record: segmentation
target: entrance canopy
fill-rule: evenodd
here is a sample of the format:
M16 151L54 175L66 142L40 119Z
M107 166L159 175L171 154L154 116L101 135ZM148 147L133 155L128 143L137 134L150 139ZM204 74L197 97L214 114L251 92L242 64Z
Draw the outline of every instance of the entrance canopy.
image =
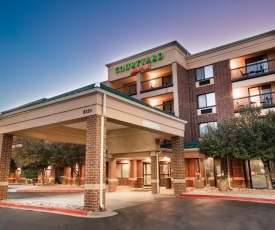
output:
M60 142L64 142L82 144L86 144L87 117L97 114L101 116L103 112L104 94L106 95L106 111L105 116L107 119L107 132L127 128L148 131L156 136L156 138L169 138L173 136L184 136L185 121L163 111L156 109L141 101L121 93L102 84L97 83L63 94L51 98L38 100L10 110L5 111L0 114L0 133L10 134L14 135Z

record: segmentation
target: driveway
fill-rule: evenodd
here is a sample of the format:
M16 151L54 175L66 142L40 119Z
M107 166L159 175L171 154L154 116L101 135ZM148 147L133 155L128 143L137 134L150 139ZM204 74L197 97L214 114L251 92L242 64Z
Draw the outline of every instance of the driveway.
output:
M106 230L110 229L114 230L117 229L126 230L130 229L155 230L167 230L186 229L190 230L197 229L214 229L233 230L238 229L247 230L245 229L254 230L263 229L268 230L274 229L275 224L274 213L274 204L270 204L234 201L207 199L184 198L167 196L149 200L141 204L117 210L118 215L99 219L93 219L82 217L76 217L47 213L4 208L0 208L0 229L17 230L27 230L31 229L40 230L61 230L59 229L74 230L93 229L98 230L102 229Z

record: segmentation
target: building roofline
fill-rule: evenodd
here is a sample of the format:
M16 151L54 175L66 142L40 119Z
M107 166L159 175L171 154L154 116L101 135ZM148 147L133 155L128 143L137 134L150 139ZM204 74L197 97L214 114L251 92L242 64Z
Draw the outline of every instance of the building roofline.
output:
M174 45L175 45L184 52L187 56L190 55L189 51L186 50L178 41L174 40L174 41L164 44L148 50L135 54L119 60L105 65L107 67L108 67L119 64L119 63L127 61L132 59L137 58L142 55L146 55L154 51L160 50L167 47Z
M228 48L241 44L247 43L247 42L259 39L260 38L266 37L272 35L274 35L275 37L275 30L271 30L273 31L270 31L260 34L250 37L233 42L223 45L213 48L203 51L187 56L187 59L192 59L192 58L204 55L215 52Z
M144 106L154 110L170 116L174 118L179 119L185 122L187 122L186 121L172 114L159 109L152 106L142 101L128 95L120 92L101 83L95 83L87 86L76 89L56 96L49 98L44 98L25 104L2 112L0 112L0 118L2 116L1 115L5 115L24 109L30 108L34 106L40 105L60 99L68 97L73 95L78 94L95 89L99 89L104 90L112 94L114 94L123 98L127 100Z

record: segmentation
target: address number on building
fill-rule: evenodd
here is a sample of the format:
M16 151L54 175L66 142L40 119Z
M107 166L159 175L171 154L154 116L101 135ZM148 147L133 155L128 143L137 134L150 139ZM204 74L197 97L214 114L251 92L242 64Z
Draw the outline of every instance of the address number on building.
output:
M92 109L85 109L84 111L83 109L83 114L85 114L92 113Z

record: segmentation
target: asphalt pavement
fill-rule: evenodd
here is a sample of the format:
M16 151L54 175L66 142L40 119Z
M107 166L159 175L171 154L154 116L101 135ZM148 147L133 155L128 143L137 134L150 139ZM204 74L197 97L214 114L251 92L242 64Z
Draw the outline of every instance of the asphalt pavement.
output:
M48 213L29 211L6 208L0 208L0 230L28 230L32 229L37 230L61 230L59 229L74 230L92 229L101 230L117 229L126 230L130 229L155 230L163 230L186 229L190 230L197 229L203 230L213 229L234 230L236 229L247 230L245 229L254 230L258 229L273 230L275 225L274 212L274 204L232 201L225 200L189 198L167 196L163 196L141 204L128 207L117 210L118 215L110 217L95 219L80 217L67 216Z

